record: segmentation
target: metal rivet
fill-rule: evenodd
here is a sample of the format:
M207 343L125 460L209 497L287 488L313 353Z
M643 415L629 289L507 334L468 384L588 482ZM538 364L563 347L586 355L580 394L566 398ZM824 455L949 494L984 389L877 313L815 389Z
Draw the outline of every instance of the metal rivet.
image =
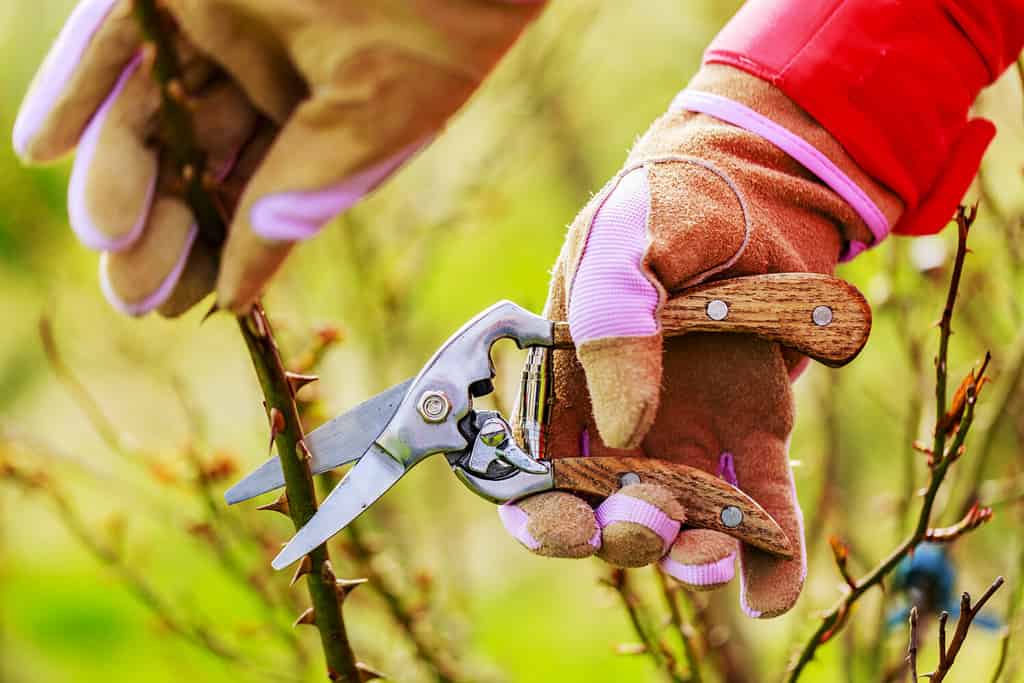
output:
M639 475L633 472L628 472L620 476L620 485L623 487L634 484L637 484L641 482L641 479Z
M706 312L709 318L716 321L724 320L727 317L729 310L728 304L721 300L716 299L709 302L706 307Z
M812 319L815 324L819 326L827 326L833 321L833 312L830 307L823 305L819 305L812 310Z
M731 529L738 527L743 522L743 514L741 510L735 506L730 505L722 509L720 516L720 518L724 526Z
M428 422L435 423L443 422L447 417L451 410L451 403L445 394L440 391L425 391L421 396L417 407L419 412L424 420Z

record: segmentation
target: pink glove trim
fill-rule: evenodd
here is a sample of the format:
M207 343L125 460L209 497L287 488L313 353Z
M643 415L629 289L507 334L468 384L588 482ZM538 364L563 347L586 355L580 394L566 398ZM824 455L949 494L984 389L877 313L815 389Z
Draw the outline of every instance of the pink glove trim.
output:
M875 238L872 247L883 241L890 231L890 225L882 212L869 196L826 156L806 141L773 121L746 106L722 96L697 91L683 90L674 99L668 110L673 111L684 110L706 114L756 134L773 143L813 173L848 203L864 221ZM855 241L848 245L841 257L840 261L848 261L869 246Z
M121 251L131 246L138 238L145 226L156 187L156 174L150 179L141 213L128 233L117 238L112 238L97 228L88 211L86 198L89 172L104 123L111 107L124 88L128 80L141 64L142 54L136 56L123 72L111 93L94 115L80 139L78 151L73 166L68 189L68 208L70 225L81 242L89 248L100 251Z
M720 454L718 472L718 476L734 487L738 487L738 478L735 469L734 457L731 452L725 451Z
M727 583L732 580L735 574L735 565L736 553L734 552L718 561L700 565L689 565L678 562L667 555L658 564L665 573L686 584L693 586L709 586Z
M144 299L138 302L127 302L118 297L109 278L108 268L109 252L105 252L101 255L99 276L101 289L106 299L114 308L123 313L132 316L142 316L157 308L164 303L174 290L183 273L193 245L198 234L198 226L194 223L191 227L185 244L173 268L156 290Z
M526 512L514 503L506 503L498 507L499 518L508 533L530 550L536 550L541 545L527 529L529 518Z
M659 301L659 294L642 269L642 261L647 245L647 228L650 200L645 168L635 168L614 181L614 187L604 198L594 215L573 284L568 317L575 343L606 337L649 336L658 332L655 314Z
M13 131L13 146L20 157L26 160L31 141L35 138L73 74L93 37L112 9L117 0L85 0L75 7L51 49L34 82L34 86L19 110Z
M644 165L624 169L611 186L594 215L569 293L569 323L574 339L578 343L608 337L649 336L659 331L656 315L660 295L641 267L648 244L647 226L650 208L650 193ZM744 217L744 237L736 252L726 260L693 277L681 286L692 286L732 266L741 256L749 242L751 231L750 217L744 197L730 176L706 160L682 155L669 155L648 160L645 164L676 162L696 165L719 177L734 193Z
M642 500L626 495L616 493L606 499L598 507L595 511L598 525L603 529L615 522L630 522L644 526L654 532L663 540L666 552L678 535L682 523L672 519L656 506Z
M277 241L301 241L315 236L328 221L351 207L377 187L430 140L421 140L329 187L314 191L298 191L270 194L255 201L250 212L250 223L254 232L265 239Z

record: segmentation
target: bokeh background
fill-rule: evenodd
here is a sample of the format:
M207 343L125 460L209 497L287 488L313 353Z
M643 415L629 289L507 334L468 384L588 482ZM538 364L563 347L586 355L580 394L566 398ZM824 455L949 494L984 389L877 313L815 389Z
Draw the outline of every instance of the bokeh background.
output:
M96 284L97 256L78 244L66 226L65 189L69 166L25 169L6 144L0 146L0 479L0 680L11 683L321 680L316 631L290 625L308 598L267 566L276 546L292 533L289 521L248 504L227 511L219 502L224 487L267 456L267 425L248 358L232 321L196 310L178 320L122 318L105 303ZM585 200L619 167L630 145L697 69L702 49L739 4L735 2L584 2L555 2L437 142L380 191L295 254L266 296L290 362L317 370L323 379L304 399L310 426L412 373L460 322L501 297L539 311L565 226ZM441 680L423 658L447 662L464 681L662 681L647 655L631 654L636 638L618 595L600 583L609 570L597 560L559 561L534 558L504 534L493 508L461 488L440 462L427 462L360 521L358 543L342 538L334 552L339 575L373 579L345 603L355 651L397 681ZM918 505L916 491L926 480L925 458L909 446L933 425L933 355L955 235L923 240L892 239L839 272L866 292L876 312L872 339L859 360L840 372L814 366L797 384L799 419L791 450L812 553L809 580L796 609L778 620L752 621L740 615L735 588L690 597L689 617L707 645L705 680L716 680L715 663L733 658L733 680L773 680L841 593L827 537L835 534L849 545L851 571L863 574L898 543ZM951 524L974 483L997 512L994 521L950 547L957 588L978 594L1000 573L1008 579L987 610L1011 628L973 631L951 681L988 681L1006 642L1004 681L1024 680L1020 636L1013 627L1022 579L1020 444L1024 435L1024 397L1018 387L1024 344L1021 154L1024 142L1019 73L1012 69L976 105L1000 130L969 200L982 200L952 342L951 375L956 382L990 348L994 359L966 456L941 492L939 522ZM862 600L845 632L823 648L802 681L880 681L903 657L908 629L884 625L903 598L892 586ZM68 0L0 2L0 130L9 131L28 81L73 4ZM501 406L511 403L521 355L497 348ZM655 621L664 611L650 569L631 573L631 581ZM923 621L922 672L934 665L934 618Z

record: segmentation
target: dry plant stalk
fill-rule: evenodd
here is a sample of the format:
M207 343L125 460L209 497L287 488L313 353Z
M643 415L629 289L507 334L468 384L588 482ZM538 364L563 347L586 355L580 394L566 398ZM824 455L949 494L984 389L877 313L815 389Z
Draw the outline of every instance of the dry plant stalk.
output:
M147 41L146 49L154 53L154 76L160 85L162 98L161 125L167 146L178 167L185 189L185 197L193 211L204 239L219 245L225 234L225 223L214 201L203 185L205 156L195 141L192 123L180 78L178 59L167 29L169 19L161 11L154 0L135 0L135 12ZM288 377L269 323L261 307L257 305L248 316L239 318L239 327L253 362L264 396L272 433L285 476L288 513L298 530L316 513L317 505L314 484L308 465L308 454L303 443L303 431L295 399L295 389ZM342 614L343 591L339 591L326 546L322 545L309 554L307 585L313 605L296 623L313 623L318 630L331 680L357 683L368 677L361 672L350 646Z
M960 523L948 529L933 529L929 526L936 497L949 469L963 454L965 441L973 422L976 401L984 379L984 370L988 362L988 355L979 373L970 373L961 385L951 407L947 402L947 370L949 339L952 333L952 318L967 252L967 240L970 228L977 215L977 206L970 209L961 206L956 215L958 234L957 250L942 316L939 322L939 349L936 360L935 398L936 404L936 425L931 446L919 448L928 455L929 481L923 496L915 527L910 535L879 564L859 580L846 575L842 562L839 569L848 585L842 597L825 615L790 667L787 679L789 683L796 682L819 648L845 627L853 606L866 592L882 583L903 559L924 541L949 542L978 527L992 517L989 508L972 508Z

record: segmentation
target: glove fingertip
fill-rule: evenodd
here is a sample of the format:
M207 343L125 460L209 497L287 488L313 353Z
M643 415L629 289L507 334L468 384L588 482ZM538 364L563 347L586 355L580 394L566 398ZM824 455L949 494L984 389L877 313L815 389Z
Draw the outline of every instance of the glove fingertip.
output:
M584 342L577 347L577 354L585 372L592 405L593 415L599 434L606 445L613 448L636 448L645 437L656 417L660 399L662 372L662 339L660 334L643 337L615 337Z

